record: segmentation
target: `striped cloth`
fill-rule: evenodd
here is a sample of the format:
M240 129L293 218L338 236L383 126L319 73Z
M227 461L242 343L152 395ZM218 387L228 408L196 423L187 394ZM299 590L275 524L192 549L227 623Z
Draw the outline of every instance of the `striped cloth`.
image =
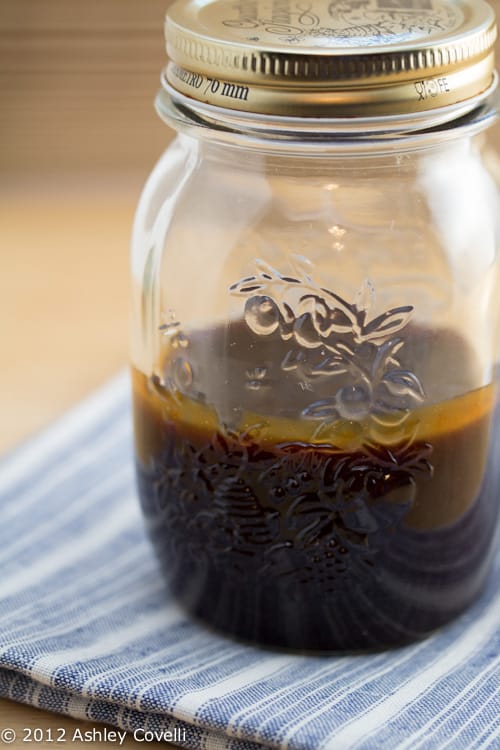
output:
M128 380L125 373L1 464L0 535L0 695L49 710L129 730L175 731L178 744L187 748L253 750L262 746L298 750L466 748L500 748L499 594L500 555L484 595L465 615L430 638L411 647L370 655L323 657L291 656L237 644L188 621L169 596L144 532L134 486Z

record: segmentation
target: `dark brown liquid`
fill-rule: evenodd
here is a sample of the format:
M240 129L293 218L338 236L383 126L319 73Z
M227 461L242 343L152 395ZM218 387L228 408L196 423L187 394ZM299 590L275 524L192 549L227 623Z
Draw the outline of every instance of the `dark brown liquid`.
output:
M395 645L421 637L462 611L480 591L487 573L498 509L500 437L492 422L494 385L412 410L398 429L383 430L369 419L337 419L318 431L318 421L296 418L311 398L296 369L283 376L284 342L277 338L256 336L239 323L228 327L189 335L189 389L172 395L165 384L134 371L134 382L138 480L141 500L153 541L175 594L192 614L231 634L264 644L304 649L355 649ZM408 335L406 367L419 369L437 394L460 362L459 380L474 366L464 344L455 336L415 330ZM327 377L313 395L321 400L331 385ZM248 363L263 362L262 369ZM210 404L220 403L217 413Z

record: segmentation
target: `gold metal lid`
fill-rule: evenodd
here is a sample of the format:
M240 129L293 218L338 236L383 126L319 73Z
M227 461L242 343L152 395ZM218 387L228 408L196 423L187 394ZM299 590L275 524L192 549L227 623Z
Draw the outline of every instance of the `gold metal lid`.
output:
M166 80L172 89L197 101L225 108L272 115L323 117L375 117L425 112L472 100L491 89L494 81L494 44L497 32L493 10L484 0L178 0L168 9L165 31L170 61L166 71Z

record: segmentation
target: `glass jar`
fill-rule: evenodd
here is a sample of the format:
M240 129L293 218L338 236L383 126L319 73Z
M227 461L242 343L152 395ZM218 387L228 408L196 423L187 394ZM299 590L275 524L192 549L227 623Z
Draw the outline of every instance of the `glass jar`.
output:
M178 133L148 180L137 211L133 237L133 381L138 488L147 525L173 592L190 613L224 632L262 644L300 649L386 648L422 637L463 611L480 593L490 568L500 497L497 365L499 351L498 189L483 159L484 133L497 114L492 50L496 30L490 7L478 0L334 0L330 5L282 3L180 0L167 15L169 63L157 102L158 112Z

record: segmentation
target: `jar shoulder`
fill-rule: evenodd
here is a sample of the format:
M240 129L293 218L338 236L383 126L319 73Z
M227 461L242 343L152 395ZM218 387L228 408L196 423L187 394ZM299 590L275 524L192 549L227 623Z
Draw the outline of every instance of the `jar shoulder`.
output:
M131 241L132 265L133 276L140 278L140 272L145 260L145 256L154 241L153 235L166 203L173 209L176 204L178 194L196 158L196 143L178 134L169 145L155 165L145 183L140 196L134 218Z

